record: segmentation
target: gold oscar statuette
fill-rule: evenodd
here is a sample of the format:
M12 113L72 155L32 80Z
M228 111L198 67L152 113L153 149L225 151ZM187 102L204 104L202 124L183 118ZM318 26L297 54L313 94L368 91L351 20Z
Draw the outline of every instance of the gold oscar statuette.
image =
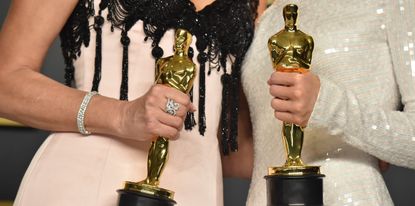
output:
M298 14L297 13L298 7L291 3L284 8L283 13L285 24L285 28L271 37L268 42L268 46L274 69L281 72L290 72L305 73L309 71L311 62L314 45L313 38L310 36L297 29L296 23ZM320 173L318 166L306 166L301 159L301 154L304 136L303 128L291 123L284 122L282 128L282 134L286 152L286 163L281 167L269 167L269 175L295 175L318 174Z
M196 66L188 56L188 52L192 39L192 35L187 30L181 29L177 29L175 33L174 51L174 55L164 58L160 58L156 63L155 75L157 84L161 84L169 86L187 94L188 94L192 87L196 74ZM127 191L151 196L151 197L170 200L175 203L173 199L174 197L174 192L163 188L159 188L160 177L167 162L169 150L169 141L167 138L159 136L155 141L153 141L149 150L147 164L147 177L143 180L139 182L126 182L125 184L124 191ZM137 204L141 206L146 204Z
M304 164L301 158L301 154L304 137L304 128L289 122L283 122L282 127L282 138L286 153L286 161L283 166L275 167L268 167L268 176L265 176L267 189L267 206L298 205L304 205L323 206L323 179L324 175L320 173L320 166L308 166ZM298 5L290 4L284 7L283 13L285 28L269 38L268 45L273 67L276 71L283 72L290 72L303 74L309 72L314 44L312 37L297 29Z

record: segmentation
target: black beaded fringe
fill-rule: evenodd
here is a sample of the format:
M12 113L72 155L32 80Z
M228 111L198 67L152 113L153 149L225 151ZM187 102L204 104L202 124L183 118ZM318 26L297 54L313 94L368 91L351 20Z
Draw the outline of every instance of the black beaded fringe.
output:
M103 16L99 15L94 17L94 29L96 32L96 45L95 64L95 68L94 72L92 88L91 91L98 91L99 84L101 79L102 56L102 26L104 22Z
M193 128L196 124L196 122L194 116L194 112L187 112L187 113L184 124L185 126L185 130L192 130ZM193 88L192 88L189 93L191 102L193 102Z
M128 52L128 48L130 43L130 39L128 36L128 35L127 31L122 31L121 38L121 44L123 45L123 49L122 68L122 80L120 90L120 100L128 100L128 59L129 55Z
M239 149L237 140L238 132L238 121L240 73L243 58L252 40L256 14L257 0L243 0L239 1L229 0L218 0L197 12L193 3L189 0L101 0L98 13L94 18L93 28L96 33L96 51L92 91L98 91L102 71L102 29L105 20L102 16L102 11L108 9L107 19L111 22L111 32L116 28L121 30L121 44L123 48L122 65L122 80L120 88L120 100L128 100L128 92L129 50L130 40L128 32L138 20L143 21L143 27L146 38L152 40L152 54L156 61L163 56L163 50L158 44L167 30L181 28L186 29L197 38L196 46L199 53L197 57L200 66L199 71L199 82L198 129L200 134L204 135L207 127L205 110L206 92L206 64L209 64L207 74L210 75L212 69L220 70L222 67L224 73L221 78L223 86L222 93L222 107L220 123L221 129L221 141L224 155ZM74 77L74 69L73 62L80 54L82 45L89 46L90 30L88 19L94 16L93 0L80 0L61 32L61 44L66 66L65 71L65 84L71 87ZM185 120L185 130L191 130L196 123L193 113L189 111ZM231 72L226 72L227 62L233 60ZM188 53L192 59L194 52L192 48ZM193 88L189 95L193 102Z
M198 114L198 125L199 133L203 136L206 130L206 125L205 104L205 96L206 92L205 87L205 77L206 73L205 70L207 59L208 61L207 54L203 51L206 49L207 45L205 40L198 40L196 43L197 49L200 51L197 58L198 61L200 66L199 71L199 93Z
M230 86L230 82L231 76L226 73L222 75L221 79L223 88L222 89L222 106L220 122L221 133L221 137L222 151L224 155L228 155L229 153L229 141L230 143L229 136L229 128L230 130L229 123L230 120L229 115L229 100Z

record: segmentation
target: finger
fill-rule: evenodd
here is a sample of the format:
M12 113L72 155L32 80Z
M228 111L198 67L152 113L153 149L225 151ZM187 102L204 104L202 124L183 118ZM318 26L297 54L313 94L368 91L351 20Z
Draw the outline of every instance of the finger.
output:
M157 84L152 87L151 92L152 96L156 96L157 98L161 100L171 98L169 99L173 99L176 102L186 106L187 107L189 106L190 102L190 97L186 94L178 90L165 85Z
M274 114L275 117L280 120L287 123L291 123L297 125L297 126L306 127L307 125L307 123L302 121L303 120L299 118L291 113L287 112L283 112L275 111Z
M179 96L175 96L174 94L167 94L162 101L162 102L166 103L164 104L164 108L166 104L169 99L173 100L174 102L179 104L179 109L181 112L180 114L186 113L188 111L193 111L195 108L193 104L191 102L189 97L184 98Z
M277 85L271 85L269 88L269 93L273 96L279 99L286 100L291 99L293 97L292 92L290 87Z
M157 136L161 136L169 139L173 139L173 140L178 138L179 137L179 133L180 131L175 128L164 124L160 122L159 123L156 128L153 129L155 135Z
M171 99L173 102L177 104L177 110L174 111L176 111L175 116L179 117L184 118L189 110L189 107L191 107L191 103L190 106L186 106L181 104L177 102L174 101L176 100ZM162 111L167 114L170 115L172 115L167 113L167 105L169 100L168 98L164 98L161 102L164 102L159 104L160 111Z
M271 103L271 107L276 111L281 112L290 112L291 106L292 108L290 101L280 99L276 98L272 99Z
M268 84L271 85L276 85L289 86L293 86L298 80L298 78L301 78L301 74L295 73L277 72L273 72L270 77L268 81Z
M182 104L180 105L184 105L190 109L190 97L186 94L178 90L168 86L162 85L164 91L163 93L165 97L165 98L169 98L172 99L176 102Z
M292 122L293 118L293 115L291 113L287 112L284 112L276 111L275 110L274 115L278 120L289 123L294 123Z
M190 111L193 112L197 111L197 110L196 106L192 103L190 104L190 108L191 106Z
M163 124L167 125L171 127L173 127L180 131L182 130L183 126L183 124L184 118L179 117L168 114L161 111L157 114L156 115L158 116L158 120Z

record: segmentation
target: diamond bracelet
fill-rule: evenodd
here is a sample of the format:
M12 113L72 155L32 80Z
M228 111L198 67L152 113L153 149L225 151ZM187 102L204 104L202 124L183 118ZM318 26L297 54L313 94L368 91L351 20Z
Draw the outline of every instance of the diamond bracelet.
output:
M87 107L90 101L93 96L99 94L95 91L91 91L93 92L88 92L83 99L83 100L80 106L79 110L77 114L77 125L79 132L83 135L89 135L92 133L88 131L87 131L85 127L85 121L84 123L85 114Z

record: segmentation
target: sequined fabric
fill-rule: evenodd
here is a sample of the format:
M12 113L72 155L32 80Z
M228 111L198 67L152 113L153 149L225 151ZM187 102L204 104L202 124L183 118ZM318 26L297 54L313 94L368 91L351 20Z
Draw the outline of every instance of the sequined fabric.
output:
M378 169L376 157L401 166L415 168L415 60L414 56L415 30L415 0L381 0L377 1L365 0L336 1L330 0L296 1L279 0L266 11L261 20L251 48L247 55L242 74L244 88L249 104L253 126L255 143L255 154L254 171L247 205L266 205L266 186L263 178L269 166L282 165L285 159L284 149L281 139L280 122L274 119L273 112L270 106L271 96L266 82L273 70L267 48L267 39L283 27L282 8L288 3L296 3L299 7L299 29L313 36L315 45L311 70L321 78L320 93L306 131L303 153L303 160L310 165L321 165L321 171L327 176L324 180L324 197L325 205L394 205Z

